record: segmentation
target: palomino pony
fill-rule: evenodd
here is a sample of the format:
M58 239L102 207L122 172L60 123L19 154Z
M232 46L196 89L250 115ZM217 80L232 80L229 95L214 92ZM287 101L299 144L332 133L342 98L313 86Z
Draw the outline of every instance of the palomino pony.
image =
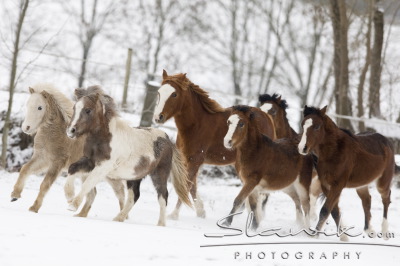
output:
M160 206L160 213L158 225L165 226L165 213L168 195L167 182L172 167L172 182L179 198L187 205L191 206L188 194L187 174L182 156L170 140L165 132L152 128L132 128L117 115L112 98L107 96L107 101L99 99L106 96L99 87L97 90L76 90L77 102L74 107L74 113L70 124L67 129L67 133L70 138L79 138L86 136L82 157L71 165L68 170L70 180L75 174L81 171L90 173L83 184L80 192L71 202L69 209L74 211L78 208L86 194L99 182L108 177L112 179L128 181L128 198L123 209L114 220L121 221L125 220L129 212L140 196L140 182L145 176L150 175L157 192Z
M255 214L252 225L255 229L261 221L259 205L257 199L260 191L265 190L269 191L284 190L294 191L288 194L296 193L298 196L304 211L306 225L308 226L309 207L309 187L311 182L312 168L312 161L306 160L298 153L296 143L289 139L281 139L274 141L260 131L258 120L260 116L267 116L263 111L258 111L258 108L246 106L234 106L232 113L227 122L229 128L224 139L224 144L227 149L237 149L237 164L239 167L238 172L243 184L241 191L235 199L230 215L226 220L226 224L230 225L233 219L232 215L241 207L245 199L249 197L250 208Z
M198 217L205 217L205 213L203 204L197 193L197 174L201 164L224 165L234 164L236 159L236 152L225 148L223 144L223 138L228 129L226 122L231 112L231 108L223 108L215 101L209 98L208 94L197 85L191 82L186 76L186 74L178 74L169 76L165 70L163 70L163 80L162 85L159 90L159 101L154 114L154 118L157 123L163 123L172 117L174 118L178 130L177 141L177 145L185 157L190 180L192 184L190 191L195 204L196 212ZM271 119L267 118L265 121L265 125L263 133L267 135L271 138L275 138L275 131ZM176 207L170 217L174 219L178 219L181 202L178 200Z
M262 110L271 116L274 122L276 133L278 139L283 138L287 138L291 139L295 141L299 141L299 136L297 132L291 127L288 121L287 116L286 110L288 107L286 100L281 99L281 96L275 93L273 95L265 94L259 96L260 108ZM317 200L319 196L322 192L320 181L317 177L316 171L314 169L310 190L310 215L312 220L317 220L317 214L315 209ZM317 158L313 158L312 155L308 155L307 158L304 158L305 161L314 159L314 163L316 163Z
M330 213L339 228L340 224L340 212L338 204L340 195L344 188L356 188L357 193L362 201L365 217L365 224L364 229L368 231L372 230L370 223L371 215L370 211L371 205L371 197L367 185L376 180L377 189L381 195L383 206L383 215L382 232L386 237L388 230L388 224L387 217L391 191L390 187L394 172L395 167L393 147L389 140L377 133L360 133L356 135L346 130L340 129L336 125L326 114L327 105L321 109L305 106L304 113L302 138L298 146L299 152L303 154L314 153L318 158L317 171L326 199L325 203L320 212L319 219L316 229L321 230Z
M43 199L51 186L61 171L66 169L70 164L82 156L83 145L84 139L78 140L71 140L65 135L65 131L72 115L73 109L73 102L50 84L40 84L28 89L31 94L27 103L27 113L24 121L22 124L22 129L26 134L35 135L34 142L34 152L31 160L22 167L17 181L11 194L12 201L16 201L20 197L26 181L27 177L32 174L39 174L46 171L44 179L40 187L39 193L34 203L29 210L33 212L38 212L42 204ZM86 217L97 192L94 188L87 196L85 205L77 216ZM109 180L119 200L121 209L124 203L124 184ZM71 194L66 191L67 198Z

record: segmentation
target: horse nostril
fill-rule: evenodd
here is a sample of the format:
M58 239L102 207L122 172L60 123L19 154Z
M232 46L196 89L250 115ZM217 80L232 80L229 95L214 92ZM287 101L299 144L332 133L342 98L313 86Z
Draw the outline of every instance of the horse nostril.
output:
M159 115L159 120L162 121L163 121L164 115L162 114Z
M304 145L303 152L304 153L306 153L307 149L307 145Z
M232 140L229 140L228 142L229 146L232 146Z
M76 131L75 127L74 129L73 127L71 130L71 133L75 133Z
M26 130L29 130L30 128L30 126L28 126L27 125Z

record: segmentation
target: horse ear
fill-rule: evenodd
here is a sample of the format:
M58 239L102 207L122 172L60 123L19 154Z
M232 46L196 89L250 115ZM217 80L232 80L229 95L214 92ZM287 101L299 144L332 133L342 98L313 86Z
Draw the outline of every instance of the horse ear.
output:
M325 114L327 110L328 105L327 107L327 105L321 109L320 112L320 113L322 116L325 115Z
M278 103L282 102L281 101L281 97L280 95L277 99Z
M162 75L163 79L165 79L169 76L168 75L165 69L163 69L163 74Z
M255 116L254 112L250 112L249 119L252 120L253 120Z
M78 100L85 95L85 89L80 88L76 88L78 89L75 89L74 93L76 97Z
M31 94L35 92L33 88L31 87L29 87L29 91Z
M50 96L48 92L45 90L44 89L41 93L41 94L44 98L48 98Z

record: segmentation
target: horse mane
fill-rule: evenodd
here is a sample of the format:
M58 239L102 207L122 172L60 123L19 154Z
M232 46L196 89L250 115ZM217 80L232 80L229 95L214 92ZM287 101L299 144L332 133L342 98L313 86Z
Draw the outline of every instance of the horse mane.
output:
M251 108L250 106L242 105L236 105L231 108L235 111L238 111L243 113L247 113Z
M309 116L307 115L315 114L321 116L321 114L320 109L319 109L315 107L311 107L305 106L303 113L304 117Z
M100 96L99 98L105 109L105 116L108 121L113 117L118 115L116 105L112 97L111 97L105 93L101 86L97 85L93 85L95 86L90 86L85 89L82 88L76 89L75 93L78 99L84 96L93 96L97 94Z
M210 98L207 92L202 89L197 85L193 83L187 78L185 74L180 73L180 74L173 75L168 77L164 78L163 83L171 83L176 85L182 89L184 90L188 90L190 91L196 96L200 103L207 112L212 114L216 113L220 113L225 111L225 108L224 108L214 100Z
M259 95L259 102L262 104L267 101L271 101L274 102L284 110L286 110L288 107L287 101L282 99L278 103L278 98L282 97L281 96L280 94L274 93L272 96L268 94Z
M45 91L50 94L53 98L57 108L58 108L64 120L68 123L70 120L73 114L73 109L74 103L61 92L53 85L48 83L41 83L34 85L32 88L34 89L34 93L40 93L44 91Z
M350 130L342 128L339 129L351 137L355 138L355 136Z

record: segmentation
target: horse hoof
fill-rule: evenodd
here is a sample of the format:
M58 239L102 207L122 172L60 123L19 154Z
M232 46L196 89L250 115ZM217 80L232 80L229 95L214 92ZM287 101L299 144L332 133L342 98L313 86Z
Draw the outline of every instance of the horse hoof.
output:
M29 211L36 213L38 213L38 208L33 206L32 205L29 209Z
M11 198L11 202L14 202L18 200L18 198Z
M72 204L69 204L68 209L70 211L74 211L74 213L77 209L77 208L74 204L70 203Z
M165 222L163 222L159 221L157 225L157 226L161 226L165 227L166 226Z
M349 241L349 239L347 235L343 234L341 235L340 236L340 241L347 242Z
M125 220L125 218L121 216L118 216L114 218L113 221L120 222L124 222Z
M202 219L206 218L206 214L204 210L199 211L197 213L197 217L202 218L204 218Z
M166 217L168 218L166 219L174 220L178 220L179 218L179 214L173 212L174 213L172 213Z
M87 217L87 213L77 213L79 214L75 214L74 217L83 217L83 218Z

